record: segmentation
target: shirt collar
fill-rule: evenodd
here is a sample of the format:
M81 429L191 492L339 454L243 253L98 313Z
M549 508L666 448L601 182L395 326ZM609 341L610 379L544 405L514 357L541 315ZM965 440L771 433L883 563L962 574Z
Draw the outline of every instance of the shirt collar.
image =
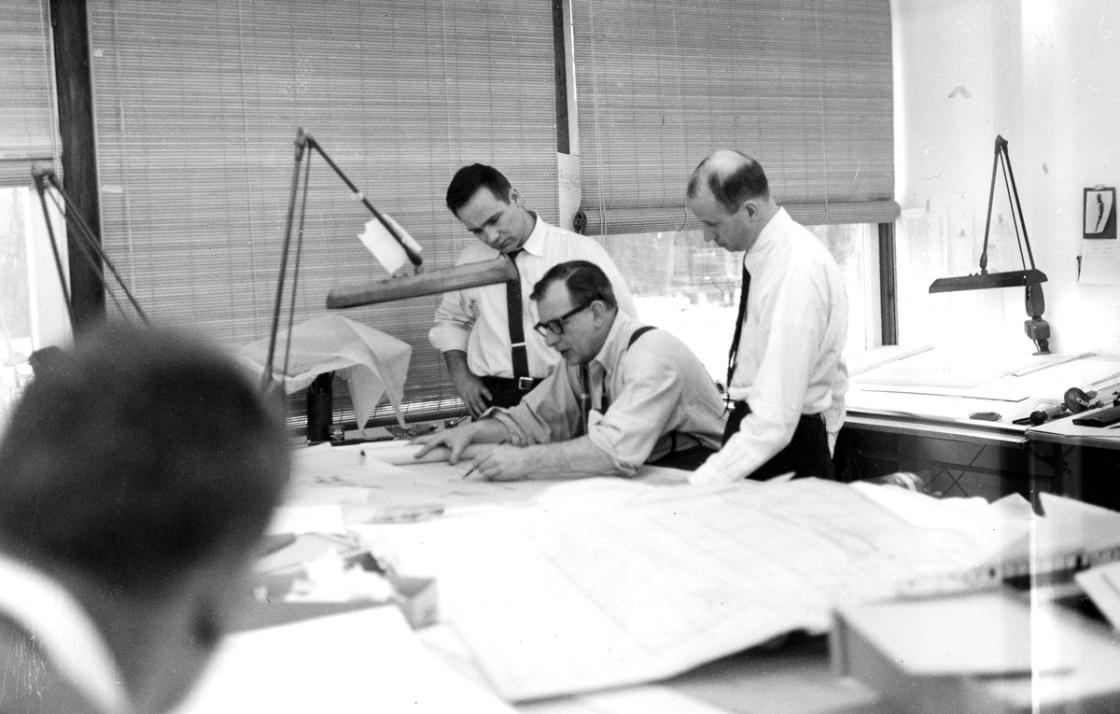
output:
M628 336L641 325L638 322L621 311L617 309L614 320L603 347L591 362L598 362L608 374L611 368L616 365L622 353L628 346Z
M540 257L544 255L548 226L535 212L529 211L530 215L534 217L534 226L530 234L521 247L523 250L532 255Z
M97 627L75 598L58 582L24 563L0 554L0 608L8 618L31 634L48 659L83 696L106 714L119 714L133 710L116 661Z
M755 242L747 252L747 255L752 257L759 256L768 252L778 243L777 237L792 220L784 208L779 208L763 228Z

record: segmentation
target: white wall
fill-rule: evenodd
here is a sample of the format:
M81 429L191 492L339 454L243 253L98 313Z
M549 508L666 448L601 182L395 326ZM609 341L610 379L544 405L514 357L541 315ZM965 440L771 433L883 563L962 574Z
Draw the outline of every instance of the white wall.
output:
M1120 122L1120 3L1108 0L891 0L895 51L896 155L896 195L905 213L900 225L900 331L903 342L959 340L1033 349L1021 329L1026 316L1020 289L928 295L928 277L977 272L997 133L1008 139L1010 158L1037 267L1047 273L1045 318L1053 328L1052 350L1066 353L1120 344L1120 287L1078 284L1076 257L1080 252L1083 188L1097 184L1120 185L1120 131ZM951 252L944 265L920 269L907 264L912 252L921 263L920 247L943 239ZM1011 219L1001 176L993 213ZM990 270L1018 268L1016 263L999 265L993 261Z

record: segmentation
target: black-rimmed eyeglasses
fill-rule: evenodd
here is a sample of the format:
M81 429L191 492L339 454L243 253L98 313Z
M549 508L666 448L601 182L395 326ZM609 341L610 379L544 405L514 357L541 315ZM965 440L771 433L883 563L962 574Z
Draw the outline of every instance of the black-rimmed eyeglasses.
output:
M547 338L550 333L554 335L562 335L564 332L564 323L574 315L587 308L593 303L596 298L587 301L555 319L538 323L534 325L534 329L543 336Z

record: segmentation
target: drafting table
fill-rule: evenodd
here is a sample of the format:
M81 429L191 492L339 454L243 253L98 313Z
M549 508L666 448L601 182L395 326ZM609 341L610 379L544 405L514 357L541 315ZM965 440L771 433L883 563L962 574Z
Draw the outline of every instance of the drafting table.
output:
M1036 410L1057 406L1070 386L1099 392L1098 398L1109 398L1120 382L1120 357L1093 353L1069 356L1020 354L987 357L922 348L915 350L894 347L872 352L852 368L846 422L836 451L847 480L873 477L896 471L912 471L922 476L933 492L949 495L978 495L990 500L1015 492L1034 499L1039 492L1065 494L1114 508L1120 507L1120 477L1114 451L1120 439L1072 426L1068 415L1037 427L1012 423ZM998 415L998 422L979 418L981 414Z
M409 491L416 488L416 503L426 503L435 498L446 498L456 504L457 514L471 512L472 529L478 526L489 529L488 524L509 514L511 523L532 525L525 533L530 534L534 544L526 553L534 552L542 543L551 544L551 557L574 558L584 564L585 558L575 556L589 543L610 543L601 533L620 532L617 526L628 528L625 532L640 533L640 541L648 543L665 535L625 525L633 514L635 523L665 523L664 518L647 519L648 513L644 509L632 514L627 512L621 526L615 513L604 524L592 513L585 519L582 505L600 497L608 498L633 489L612 485L620 482L605 479L600 485L572 482L577 489L541 492L551 484L535 482L498 485L464 482L460 479L466 465L451 466L441 463L407 466L399 471L366 473L354 453L320 446L316 454L326 453L339 464L325 473L321 470L310 480L305 473L297 477L295 497L306 503L337 502L360 529L363 521L382 501L396 499L396 505L403 505ZM582 695L567 695L517 704L517 710L537 714L557 714L590 712L622 714L632 712L665 711L681 712L756 711L831 712L885 712L894 710L875 693L863 685L838 677L831 671L826 642L823 637L794 636L782 645L739 651L654 684L642 684ZM508 538L522 531L496 529L478 539L452 522L467 516L449 514L433 515L431 521L413 526L396 524L384 527L401 533L406 541L415 540L414 536L398 529L434 525L436 529L426 528L421 539L425 545L442 534L465 544L466 550L480 555L472 562L456 559L456 574L434 569L436 580L457 596L449 608L484 605L496 600L490 588L478 588L472 599L463 600L456 586L468 581L490 583L493 573L503 572L502 581L509 581L510 562L518 563L512 570L526 583L540 583L536 576L538 568L525 560L506 560L515 551L521 551L526 538ZM832 510L845 515L868 535L879 534L872 552L877 555L897 552L893 562L907 562L917 557L916 539L896 537L900 531L882 529L877 519L869 521L861 510L849 511L846 496ZM494 644L487 644L472 655L440 626L423 631L422 638L428 648L469 678L479 680L474 657ZM837 574L848 572L858 575L858 582L868 581L871 572L864 568L853 569L833 557L826 544L830 538L815 537L823 552L806 554L805 566L813 573L824 563ZM585 573L590 584L604 587L609 600L632 597L634 592L624 593L610 585L604 577L608 572L620 583L640 583L638 593L646 589L646 580L635 581L613 571L594 573L581 565L577 570ZM689 568L678 560L666 561L667 551L656 546L660 564L672 562L673 566L657 569L662 589L668 579L670 589L678 589L671 583L691 580L683 575ZM587 530L569 527L573 521L558 520L552 531L535 527L544 513L562 514L565 509L577 518L577 523L596 527ZM673 484L682 474L669 469L652 470L644 479L658 483ZM485 543L514 543L515 549L496 558L486 558ZM479 630L475 621L475 632L491 633L486 618L508 618L510 613L499 604L481 619L483 629ZM698 523L695 514L701 514L705 529L711 512L705 502L697 502L691 523ZM819 512L813 504L801 505L801 499L795 499L794 509L807 508L801 515L815 520ZM747 565L739 558L747 556L739 551L738 566L727 572L759 573L755 565ZM671 502L657 501L675 515L688 503L675 498ZM536 598L519 597L520 591L515 588L503 595L512 602L537 602ZM708 556L697 559L689 549L688 558L697 560L696 572L715 572L706 564ZM508 640L499 640L496 646L506 652L518 652L517 659L524 656L522 647L501 645ZM490 496L506 505L490 512L483 501ZM769 542L765 553L749 557L776 558L769 552L779 548L777 543ZM937 553L961 552L963 547L944 551L949 542L938 540ZM741 528L741 510L723 516L732 516L734 530ZM518 506L518 500L536 499L531 512ZM752 588L769 590L774 586L769 579L762 579ZM831 504L837 486L833 484L820 504ZM450 620L461 628L467 624L456 619L456 612L450 611ZM749 490L734 497L760 498L758 494ZM654 602L659 602L665 590L654 589ZM519 627L513 630L519 641L525 631ZM796 543L803 537L786 528ZM373 488L374 481L380 481L383 488L379 490ZM771 513L770 507L762 507L757 513ZM688 598L688 591L671 594ZM552 536L542 541L540 535L552 532ZM363 487L356 484L363 480L371 484ZM828 534L838 533L828 526ZM578 588L582 587L578 581L571 581ZM543 503L537 496L547 496ZM397 486L387 488L393 480ZM542 567L553 567L546 561ZM549 670L534 668L532 672ZM901 560L896 555L905 552ZM628 585L622 590L634 590ZM803 518L800 523L812 522Z

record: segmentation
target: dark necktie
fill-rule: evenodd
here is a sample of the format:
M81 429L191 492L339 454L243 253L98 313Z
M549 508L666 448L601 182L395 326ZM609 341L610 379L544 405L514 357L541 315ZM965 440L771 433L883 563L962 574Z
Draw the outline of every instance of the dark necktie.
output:
M518 271L517 279L506 281L507 312L511 345L511 357L513 378L529 377L523 322L521 279ZM517 272L516 257L524 251L520 248L506 254Z
M729 351L726 387L729 391L735 367L743 325L746 317L746 307L748 298L750 282L750 275L744 265L742 272L742 277L738 316L736 321L733 339Z
M589 421L589 416L591 409L591 386L588 363L583 363L579 365L579 392L578 397L580 412L580 423L578 429L578 435L585 435L588 433Z

